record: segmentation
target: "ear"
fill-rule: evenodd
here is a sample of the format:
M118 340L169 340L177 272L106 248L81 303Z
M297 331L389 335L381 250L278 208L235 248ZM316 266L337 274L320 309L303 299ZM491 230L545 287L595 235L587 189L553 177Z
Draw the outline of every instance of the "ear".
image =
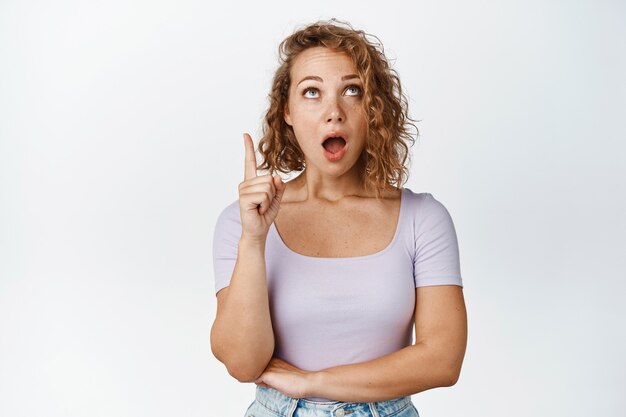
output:
M293 126L289 110L288 104L286 103L284 107L284 112L283 110L284 118L285 122L290 126Z

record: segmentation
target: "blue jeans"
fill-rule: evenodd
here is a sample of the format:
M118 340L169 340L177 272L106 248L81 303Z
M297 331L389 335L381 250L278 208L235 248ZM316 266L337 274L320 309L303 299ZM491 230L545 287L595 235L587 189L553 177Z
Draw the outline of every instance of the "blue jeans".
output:
M257 385L256 389L255 400L246 411L245 417L419 417L419 413L413 404L409 396L397 398L392 400L372 402L342 402L338 401L322 402L317 402L303 399L291 398L272 388L263 387Z

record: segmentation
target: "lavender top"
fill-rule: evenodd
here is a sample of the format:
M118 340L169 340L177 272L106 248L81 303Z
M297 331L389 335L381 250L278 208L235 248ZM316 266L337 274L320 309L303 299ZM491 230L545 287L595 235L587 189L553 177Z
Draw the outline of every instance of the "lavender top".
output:
M330 367L367 361L389 354L413 343L412 334L414 323L415 287L439 285L462 285L457 237L451 216L445 207L429 193L415 193L403 187L398 221L393 239L385 249L370 255L340 258L325 258L305 256L288 249L272 223L267 236L265 258L270 309L275 337L275 355L303 370L320 370ZM239 204L238 200L224 208L218 218L214 233L213 254L216 293L228 285L235 265L241 231ZM315 401L329 401L324 398L310 397Z

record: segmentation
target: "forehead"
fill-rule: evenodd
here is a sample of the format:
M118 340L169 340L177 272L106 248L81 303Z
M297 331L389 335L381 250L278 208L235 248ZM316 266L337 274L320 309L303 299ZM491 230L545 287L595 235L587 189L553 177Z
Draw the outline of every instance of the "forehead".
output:
M349 74L358 73L352 60L347 54L324 47L313 47L302 51L295 59L291 71L294 80L300 76L319 75L322 73L335 73L339 76Z

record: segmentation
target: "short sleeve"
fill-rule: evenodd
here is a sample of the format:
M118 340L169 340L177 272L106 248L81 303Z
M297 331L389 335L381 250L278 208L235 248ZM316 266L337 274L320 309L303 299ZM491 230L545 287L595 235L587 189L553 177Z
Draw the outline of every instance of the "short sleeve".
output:
M451 217L447 209L429 193L422 193L416 203L415 233L414 272L415 287L442 285L457 285L463 287L460 266L458 242L454 225Z
M218 217L214 230L213 243L213 260L215 293L229 285L237 258L238 249L238 245L241 235L241 223L238 200L224 209Z

